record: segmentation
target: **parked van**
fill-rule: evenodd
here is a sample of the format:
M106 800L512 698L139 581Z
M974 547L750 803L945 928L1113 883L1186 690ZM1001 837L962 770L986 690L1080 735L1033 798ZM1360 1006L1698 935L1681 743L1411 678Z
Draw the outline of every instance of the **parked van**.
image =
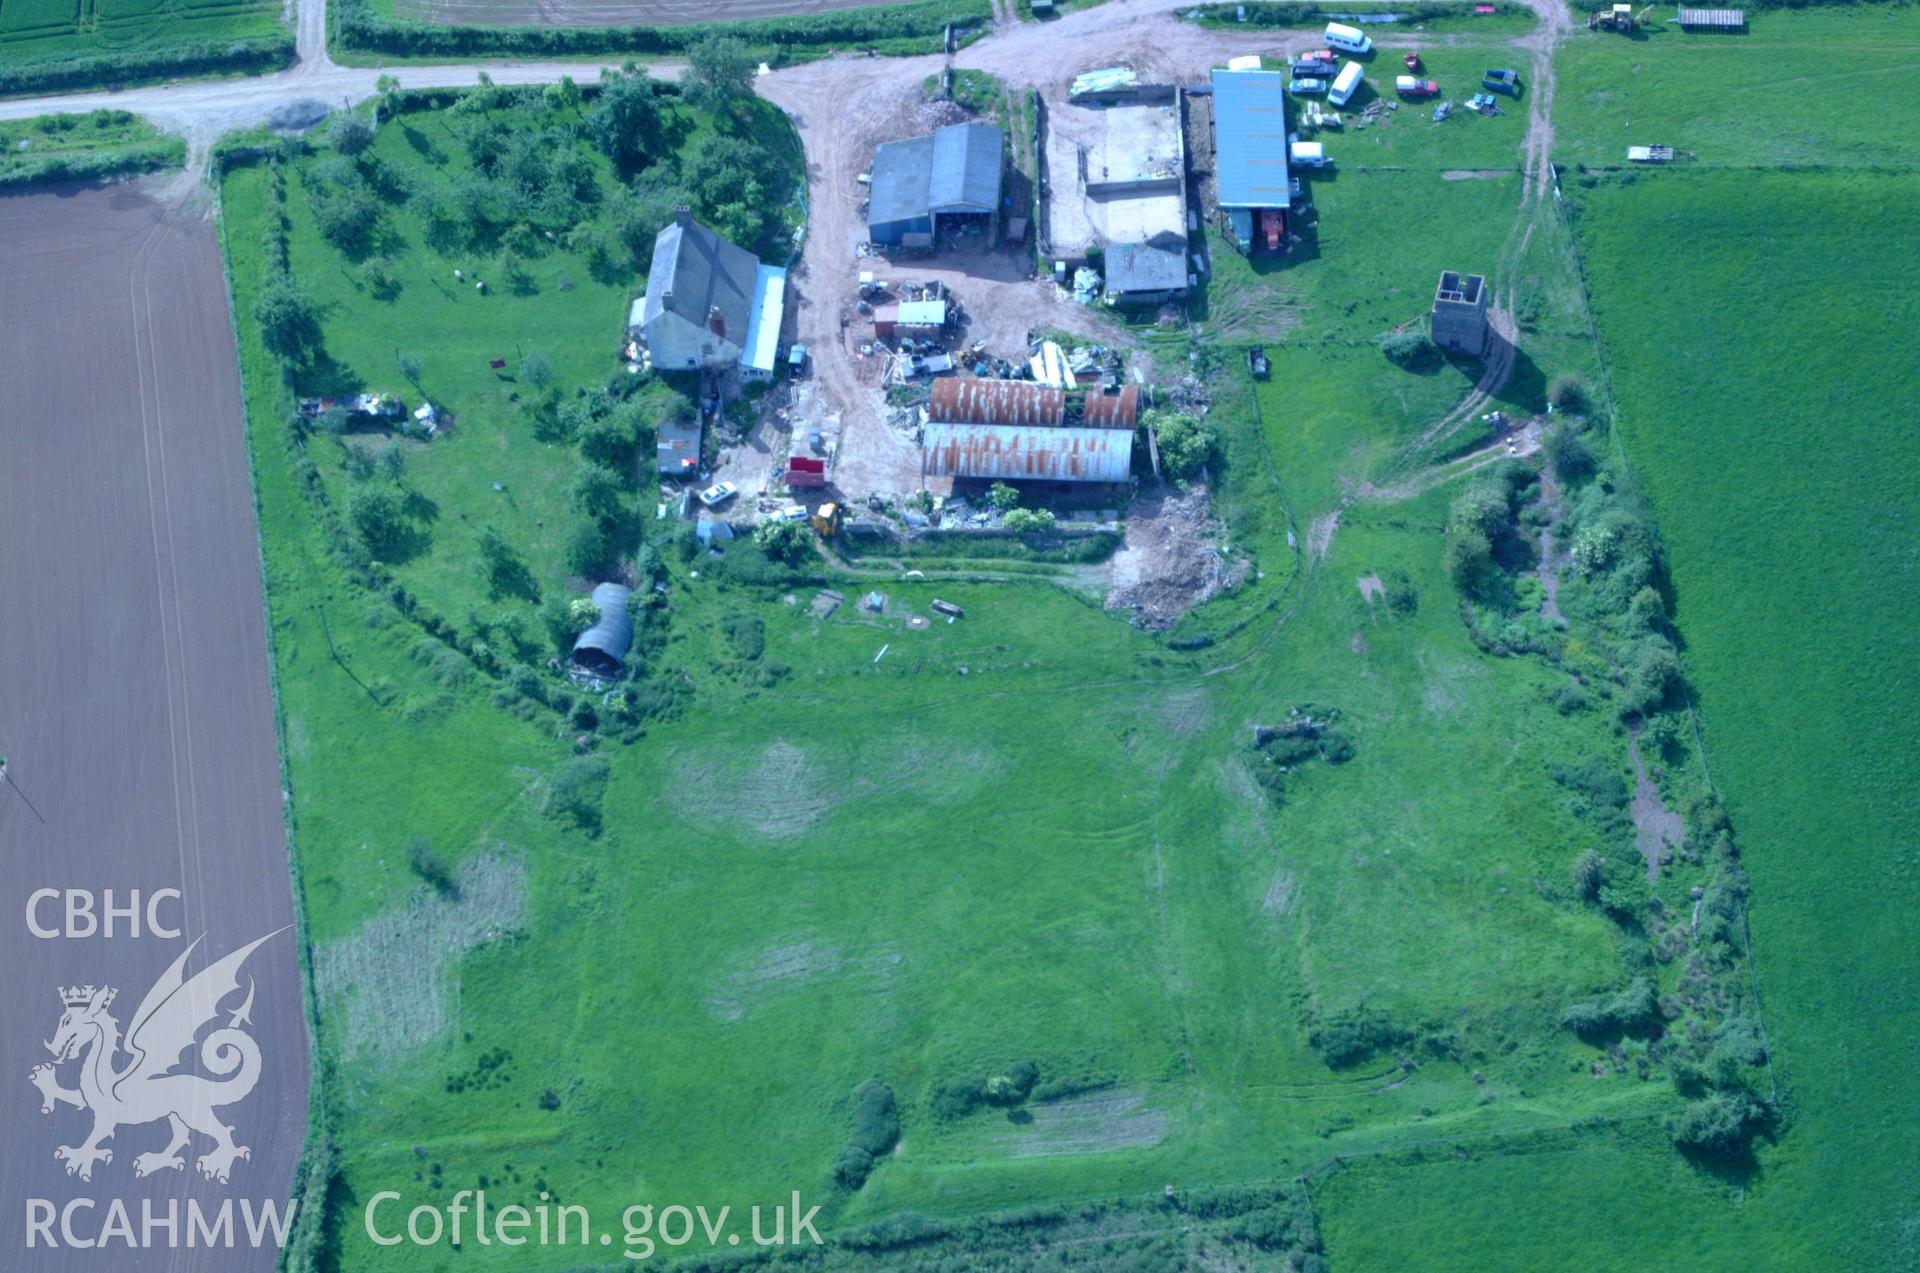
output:
M1357 28L1339 23L1329 23L1324 32L1324 40L1331 47L1351 54L1363 56L1371 52L1373 47L1370 38Z
M1357 91L1363 83L1363 68L1359 63L1349 61L1343 68L1334 81L1329 93L1329 102L1336 107L1344 107Z
M1326 166L1328 162L1322 142L1292 141L1290 145L1290 160L1295 166L1317 168Z

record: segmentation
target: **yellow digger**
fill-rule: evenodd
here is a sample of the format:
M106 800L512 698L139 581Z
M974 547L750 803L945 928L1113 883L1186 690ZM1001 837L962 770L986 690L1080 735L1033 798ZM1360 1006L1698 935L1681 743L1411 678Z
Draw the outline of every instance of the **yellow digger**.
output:
M823 538L831 538L837 534L841 526L842 512L838 504L829 502L821 505L812 514L809 525Z

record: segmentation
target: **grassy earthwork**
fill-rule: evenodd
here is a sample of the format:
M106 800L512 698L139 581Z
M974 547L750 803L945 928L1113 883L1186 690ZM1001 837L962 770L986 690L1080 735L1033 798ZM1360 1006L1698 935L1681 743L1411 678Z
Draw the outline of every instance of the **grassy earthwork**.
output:
M265 163L233 168L221 186L261 511L301 884L314 963L329 1130L343 1155L332 1215L335 1268L574 1268L577 1251L383 1250L365 1242L357 1206L387 1187L427 1202L485 1184L504 1202L550 1193L610 1218L631 1201L767 1204L799 1188L836 1229L912 1212L943 1217L1309 1177L1329 1259L1340 1269L1675 1258L1688 1267L1897 1266L1913 1163L1897 1134L1852 1138L1863 1109L1904 1107L1897 987L1911 982L1909 725L1916 688L1894 654L1911 606L1912 461L1877 402L1913 377L1900 271L1857 247L1915 239L1906 175L1655 173L1567 182L1575 229L1547 206L1516 225L1520 112L1441 126L1406 107L1388 128L1326 137L1340 167L1309 182L1319 227L1285 263L1247 262L1219 246L1194 330L1153 334L1156 358L1185 358L1212 386L1222 544L1249 563L1243 581L1161 638L1132 628L1039 571L1028 581L924 564L930 579L769 567L750 545L684 557L653 522L649 473L634 530L663 550L666 589L643 674L672 701L624 742L603 725L604 793L584 827L554 815L582 731L459 658L421 651L421 628L343 569L287 445L288 388L246 316L267 284L276 176ZM1591 382L1606 462L1645 485L1669 549L1672 601L1706 748L1677 745L1667 794L1717 785L1752 873L1754 970L1788 1114L1779 1140L1738 1173L1680 1156L1662 1126L1681 1101L1641 1039L1596 1048L1558 1025L1566 1005L1621 986L1637 971L1632 934L1568 893L1569 863L1614 844L1553 774L1573 760L1625 775L1627 735L1604 702L1570 708L1561 666L1475 645L1445 560L1455 480L1391 501L1353 497L1364 483L1404 482L1481 438L1415 445L1479 374L1469 360L1399 369L1377 342L1423 315L1442 267L1516 278L1521 361L1491 407L1534 413L1558 372ZM562 233L514 251L437 250L410 202L394 201L379 248L343 255L302 191L324 154L282 159L293 270L324 306L325 354L293 387L389 389L454 411L446 438L400 444L423 540L383 569L460 633L539 625L526 597L490 595L475 564L481 524L502 529L543 594L577 596L560 533L577 457L528 413L530 353L559 393L608 384L621 318L642 280ZM410 181L456 181L467 173L458 117L422 108L383 125L370 153ZM1250 734L1296 708L1337 709L1352 757L1301 763L1274 792ZM832 1180L861 1082L877 1078L899 1099L903 1137L857 1191ZM1032 1061L1038 1080L1025 1098L956 1110L944 1093ZM353 435L305 440L330 505L352 500L344 448L386 441ZM1396 1040L1329 1066L1325 1026L1372 1019ZM1594 54L1580 33L1564 56L1562 113ZM1795 307L1771 303L1781 258L1803 262ZM1868 303L1878 349L1836 348ZM421 969L368 990L333 969ZM452 883L424 883L413 839L422 836ZM1307 527L1346 506L1322 559ZM966 617L909 628L938 595ZM1251 383L1244 348L1266 346L1273 376ZM578 693L530 663L548 698ZM1844 955L1866 932L1885 963Z

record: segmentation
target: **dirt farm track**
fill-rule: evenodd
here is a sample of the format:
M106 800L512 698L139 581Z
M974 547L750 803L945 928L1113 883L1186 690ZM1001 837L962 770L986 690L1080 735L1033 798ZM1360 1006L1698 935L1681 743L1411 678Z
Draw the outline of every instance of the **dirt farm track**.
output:
M88 1180L68 1174L55 1148L83 1144L92 1115L62 1103L46 1114L28 1073L45 1062L63 1010L61 986L115 986L109 1012L124 1030L152 986L195 937L206 936L187 973L293 922L257 541L228 300L213 225L202 208L152 199L139 184L0 197L0 596L0 747L25 798L0 785L0 1126L0 1195L14 1201L0 1221L0 1268L16 1273L61 1269L271 1270L276 1252L238 1241L232 1250L164 1249L77 1250L35 1242L18 1200L94 1200L73 1222L78 1237L98 1237L115 1200L140 1224L143 1200L186 1216L189 1198L210 1216L231 1199L238 1228L241 1204L286 1197L307 1120L308 1067L294 932L278 932L244 963L237 985L255 988L247 1029L260 1051L258 1087L213 1112L250 1151L223 1185L195 1169L214 1143L196 1133L182 1165L136 1176L136 1158L167 1147L168 1122L121 1122ZM74 933L59 899L29 909L36 889L86 890L96 918L107 888L122 909L131 891L180 890L156 915L177 937L129 934L122 914L112 935L35 937L30 923ZM81 1065L69 1061L58 1077L75 1087ZM190 1049L183 1068L199 1068L200 1048ZM216 1019L226 1027L237 992Z
M396 15L409 20L445 23L492 25L588 26L673 25L721 20L750 20L801 15L863 7L883 0L644 0L396 0Z

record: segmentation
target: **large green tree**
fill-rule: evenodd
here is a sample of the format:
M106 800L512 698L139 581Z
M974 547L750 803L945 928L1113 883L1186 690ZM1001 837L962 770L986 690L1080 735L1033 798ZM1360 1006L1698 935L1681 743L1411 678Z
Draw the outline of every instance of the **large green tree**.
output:
M638 71L611 72L603 72L601 91L587 117L587 132L600 150L625 172L637 171L645 166L652 154L651 147L660 137L663 106L659 83Z
M688 51L689 73L687 83L688 95L696 104L708 109L720 109L746 97L750 91L756 64L746 44L737 37L718 35L699 40Z
M254 305L253 316L270 351L289 361L301 362L320 344L320 310L308 293L286 272L277 271L269 276Z

